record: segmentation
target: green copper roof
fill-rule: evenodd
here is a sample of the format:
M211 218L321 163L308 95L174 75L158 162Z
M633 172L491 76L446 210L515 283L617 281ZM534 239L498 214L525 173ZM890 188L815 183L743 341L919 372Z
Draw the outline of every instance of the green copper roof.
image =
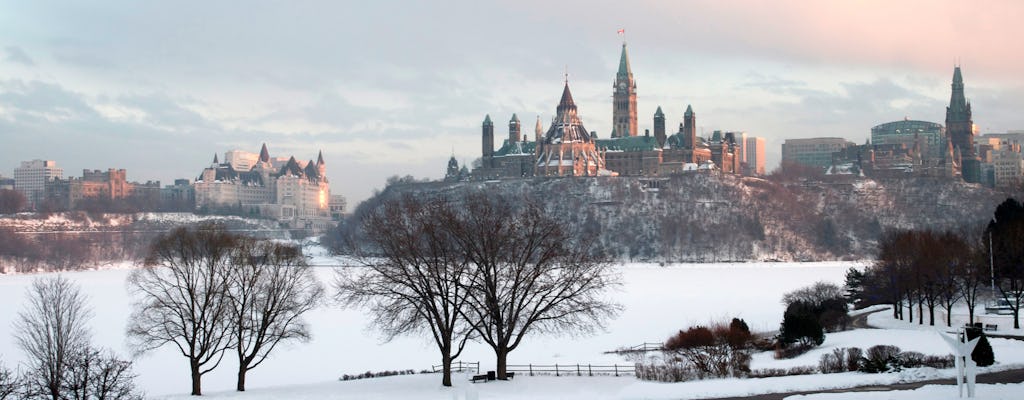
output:
M520 122L519 117L518 119L517 114L514 113L510 121L511 122L516 122L516 123Z
M494 156L500 156L519 155L524 154L533 155L535 150L536 142L524 142L520 141L515 143L510 144L507 139L503 141L501 148L495 151Z
M651 136L634 136L632 137L624 137L609 139L597 139L596 145L607 149L611 151L646 151L658 149L657 141L655 137Z
M625 41L622 46L622 50L620 58L620 62L617 74L620 75L627 75L627 76L631 75L631 69L629 63L626 45Z
M489 114L488 113L485 117L485 119L483 122L484 125L491 125L493 124L489 116Z
M686 110L684 114L684 116L690 116L694 114L691 105L688 105Z
M656 111L654 115L657 117L664 117L664 114L660 106L658 106Z

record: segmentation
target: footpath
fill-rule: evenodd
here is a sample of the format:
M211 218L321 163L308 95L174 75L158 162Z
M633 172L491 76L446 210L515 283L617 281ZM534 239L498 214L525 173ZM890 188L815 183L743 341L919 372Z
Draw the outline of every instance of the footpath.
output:
M781 400L791 396L825 393L842 393L910 390L917 389L927 385L955 385L955 379L950 378L923 381L882 385L869 385L847 388L823 390L764 394L744 397L734 397L707 399L705 400ZM980 374L977 377L977 384L996 384L1019 383L1024 382L1024 368L1004 371ZM867 323L867 316L874 313L865 313L852 318L851 324L855 329L875 329ZM990 335L990 337L1000 337L1019 340L1024 340L1024 338L1016 336ZM888 311L887 308L875 312Z

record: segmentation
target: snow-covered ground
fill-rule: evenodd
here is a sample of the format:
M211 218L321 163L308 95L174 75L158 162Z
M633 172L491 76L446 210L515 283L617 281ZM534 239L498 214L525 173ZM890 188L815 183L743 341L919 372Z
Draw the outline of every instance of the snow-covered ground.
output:
M905 320L893 319L890 306L884 307L890 311L871 314L868 318L868 323L872 326L883 328L934 331L950 331L968 322L969 318L968 308L961 303L954 306L952 310L951 328L946 326L946 312L940 308L935 309L935 326L929 325L928 311L925 309L924 325L920 324L916 306L914 310L914 323L909 323L909 313L904 309ZM1005 315L985 314L984 304L979 304L975 309L975 322L998 326L997 331L991 333L1006 335L1024 336L1024 329L1013 329L1013 315Z
M949 400L960 399L955 387L943 385L928 385L915 390L910 390L878 392L827 393L786 397L788 400ZM1020 400L1024 394L1024 384L999 384L991 385L983 384L976 387L976 398L990 400Z
M897 382L951 376L952 370L919 369L896 374L871 375L852 373L756 379L721 379L671 384L639 381L631 377L516 377L515 381L472 384L456 376L454 389L441 387L438 375L413 375L340 382L338 376L368 371L424 369L439 363L432 343L427 338L401 338L382 344L377 333L366 328L367 318L361 310L344 310L332 304L308 314L314 337L310 343L297 343L278 349L274 357L248 374L248 393L233 394L236 362L228 355L220 367L204 377L204 393L224 398L266 399L279 398L339 399L472 398L475 391L483 399L664 399L729 396ZM669 265L631 264L619 267L624 285L612 296L624 306L624 312L601 333L582 337L557 337L533 335L509 356L509 364L630 364L623 357L603 352L646 342L660 342L678 330L699 323L743 317L755 331L776 331L783 311L781 294L820 280L841 283L846 270L856 263L740 263ZM115 269L64 274L81 285L96 315L91 322L95 343L126 353L123 333L130 305L124 281L129 270ZM824 346L793 360L773 360L769 354L755 355L752 368L786 368L799 365L816 366L820 355L836 347L869 347L876 344L891 344L928 354L947 354L939 335L926 330L857 330L827 335ZM186 359L168 347L136 360L137 382L150 397L187 398L189 383ZM37 275L0 276L0 355L9 368L21 361L21 352L13 345L11 325L23 301L25 289ZM993 339L992 343L1001 368L1024 361L1024 343ZM493 355L485 345L471 343L460 359L480 363L484 370L493 369ZM328 286L333 279L333 268L319 268L318 275ZM312 262L318 266L339 263L320 252Z

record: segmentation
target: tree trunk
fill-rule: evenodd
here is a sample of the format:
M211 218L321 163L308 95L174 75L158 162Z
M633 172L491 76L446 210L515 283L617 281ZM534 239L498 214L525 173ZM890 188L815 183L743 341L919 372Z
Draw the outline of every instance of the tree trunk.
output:
M191 395L198 396L202 396L201 389L201 376L199 364L196 360L191 360L190 363L191 372L192 390Z
M449 352L446 348L442 353L442 364L443 370L442 385L446 387L451 387L452 385L451 375L452 361Z
M243 392L245 391L245 381L247 370L247 365L240 365L237 376L236 391Z
M929 325L934 327L935 323L935 308L934 304L930 304L928 307L929 313Z
M972 326L973 325L974 321L974 308L975 304L971 303L972 304L968 304L969 314L969 322Z
M909 320L908 318L909 323L914 323L914 319L913 302L908 300L908 305L907 307Z
M503 380L507 380L507 354L508 350L502 346L501 348L495 349L496 356L497 370L497 379Z
M951 327L951 316L952 304L951 304L947 307L946 314L946 319L947 327Z
M893 313L893 318L896 319L902 319L902 317L898 311L897 310L901 308L901 304L900 306L899 304L894 302L892 311Z
M919 301L917 305L918 305L918 321L919 325L923 325L924 319L924 312L923 314L924 309L923 302Z

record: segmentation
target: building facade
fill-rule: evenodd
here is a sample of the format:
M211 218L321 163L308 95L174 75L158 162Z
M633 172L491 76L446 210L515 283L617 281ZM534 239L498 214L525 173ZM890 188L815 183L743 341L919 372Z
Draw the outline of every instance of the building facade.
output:
M848 147L855 144L843 138L831 137L822 137L820 138L792 139L786 139L782 146L782 159L783 163L794 163L811 167L818 167L824 169L831 166L833 162L833 153L839 152Z
M62 168L58 167L56 161L46 160L37 160L23 161L14 171L14 188L24 195L29 206L34 209L45 199L45 187L47 182L56 179L62 178L63 174Z
M230 162L218 163L215 155L213 163L202 171L194 184L196 209L235 210L276 220L290 228L321 232L331 226L330 202L331 198L325 163L321 152L315 162L311 160L304 162L296 160L293 156L284 161L280 158L271 158L264 143L254 166L245 171L236 170Z
M766 174L765 165L766 140L762 137L747 137L745 141L746 143L744 150L746 158L746 168L743 174L750 176L761 176Z

